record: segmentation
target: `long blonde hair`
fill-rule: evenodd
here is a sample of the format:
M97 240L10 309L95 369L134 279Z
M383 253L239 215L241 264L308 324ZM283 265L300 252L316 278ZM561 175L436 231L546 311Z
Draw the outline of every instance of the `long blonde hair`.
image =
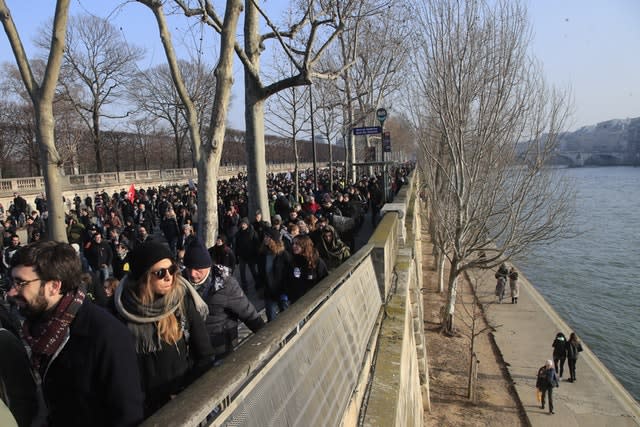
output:
M164 341L171 345L175 345L183 336L182 328L174 311L168 315L159 320L156 324L158 336ZM183 287L179 285L179 271L173 275L172 287L169 293L165 297L165 307L169 307L173 301L180 300L180 307L177 309L184 313L184 300L185 292ZM143 305L151 305L156 298L151 286L151 282L152 278L150 272L146 272L140 280L139 293L139 297Z

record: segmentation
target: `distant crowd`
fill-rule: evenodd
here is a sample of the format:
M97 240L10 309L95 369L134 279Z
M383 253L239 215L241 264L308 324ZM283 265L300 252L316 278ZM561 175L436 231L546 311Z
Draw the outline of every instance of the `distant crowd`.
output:
M219 363L237 346L239 321L255 332L301 298L334 269L350 257L355 249L355 236L368 215L375 226L385 197L381 176L363 176L354 184L347 184L343 175L335 172L331 189L329 171L323 171L316 190L309 170L298 175L298 194L291 174L271 174L268 178L270 222L265 221L261 211L248 213L246 176L218 182L219 229L214 245L208 248L196 235L198 225L197 188L193 185L150 188L109 194L99 191L92 197L68 199L67 234L69 244L47 240L46 197L37 197L34 210L17 194L3 221L2 279L6 297L0 307L0 368L0 422L3 426L2 409L8 408L18 425L80 426L135 426L167 402L213 365ZM398 192L412 166L408 165L395 169L391 175L391 192ZM265 320L247 296L250 285L265 303ZM17 234L19 227L27 232L28 240L24 246Z

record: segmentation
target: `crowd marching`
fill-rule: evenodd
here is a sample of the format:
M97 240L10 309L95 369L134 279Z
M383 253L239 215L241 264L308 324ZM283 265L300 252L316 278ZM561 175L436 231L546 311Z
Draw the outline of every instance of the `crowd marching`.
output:
M34 210L18 193L7 212L0 207L3 218L2 281L3 300L0 309L0 424L26 426L129 426L139 424L213 365L218 364L237 346L239 321L255 332L300 298L354 253L356 234L368 217L375 226L385 197L380 175L365 176L350 185L339 172L331 179L327 170L321 172L317 190L309 171L298 174L298 193L291 173L268 175L270 222L264 220L262 211L248 212L246 179L242 174L218 183L218 207L219 229L213 246L207 247L198 237L197 187L192 184L124 191L110 195L103 191L91 197L67 199L67 243L48 241L46 196L36 197ZM396 168L391 175L391 191L397 191L406 180L410 165ZM264 303L264 318L246 295L256 293ZM28 242L21 242L17 229L26 231Z

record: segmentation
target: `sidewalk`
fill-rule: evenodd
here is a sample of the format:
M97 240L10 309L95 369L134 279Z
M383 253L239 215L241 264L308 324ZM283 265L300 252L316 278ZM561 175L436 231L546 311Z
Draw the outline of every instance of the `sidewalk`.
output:
M535 394L535 376L538 369L547 360L552 358L552 343L557 332L563 331L567 336L572 330L533 287L520 272L520 295L517 306L510 303L511 297L504 298L503 304L490 304L486 310L487 320L496 329L493 335L515 386L516 391L532 426L592 427L613 426L640 426L640 406L583 342L583 349L576 366L577 381L571 384L563 378L559 388L554 389L553 396L555 414L551 415L537 404ZM470 281L479 283L478 298L484 303L496 301L493 293L495 286L494 270L475 270L469 273ZM565 365L565 375L569 366Z

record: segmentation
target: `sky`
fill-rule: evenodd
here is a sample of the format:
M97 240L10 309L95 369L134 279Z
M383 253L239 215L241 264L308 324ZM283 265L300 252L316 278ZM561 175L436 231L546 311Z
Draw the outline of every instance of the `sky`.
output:
M542 64L547 81L557 87L571 91L574 112L567 125L567 131L608 120L640 117L640 56L638 52L640 44L640 0L524 0L528 8L533 31L532 52ZM130 2L119 8L121 1L105 0L71 0L71 15L90 12L103 17L108 16L111 22L122 31L127 40L145 48L147 52L145 63L139 65L143 69L164 61L164 54L158 38L156 26L150 11L140 4ZM54 13L55 2L51 0L6 0L29 56L35 52L30 42L39 29ZM193 23L188 30L175 22L174 42L186 44L195 39L199 45L200 34L205 34L201 45L203 54L211 63L215 63L216 40L206 35L212 31ZM229 119L231 127L244 129L242 82L242 68L236 63L234 94ZM0 62L15 61L3 30L0 35ZM262 0L270 12L279 14L289 2L285 0Z

